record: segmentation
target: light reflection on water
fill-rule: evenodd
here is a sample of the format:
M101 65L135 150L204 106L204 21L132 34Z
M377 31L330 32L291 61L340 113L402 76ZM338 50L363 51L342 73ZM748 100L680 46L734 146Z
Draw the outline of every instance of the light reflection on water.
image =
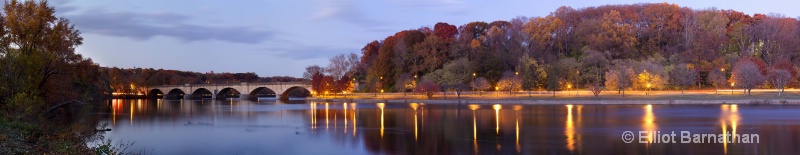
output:
M795 138L800 137L800 106L752 105L523 105L434 104L414 103L362 103L318 102L284 103L280 101L214 100L193 101L189 100L112 100L106 106L97 109L98 115L114 129L105 136L137 143L132 150L144 149L159 154L260 154L271 153L294 154L372 154L379 153L402 154L531 154L613 152L624 154L709 153L713 154L792 153L800 152L799 148L794 146ZM726 139L722 144L662 144L656 143L638 144L638 137L630 144L623 143L620 137L622 132L639 130L669 132L689 131L693 133L726 134L761 134L760 144L728 144ZM652 133L643 138L650 143L654 141ZM739 137L731 137L734 142Z

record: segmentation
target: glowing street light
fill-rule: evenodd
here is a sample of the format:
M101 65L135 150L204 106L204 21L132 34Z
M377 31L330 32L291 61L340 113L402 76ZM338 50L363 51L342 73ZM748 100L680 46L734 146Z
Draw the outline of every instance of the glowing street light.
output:
M646 94L647 95L649 95L649 92L651 85L649 82L646 86L647 87Z
M572 87L571 84L569 84L567 85L568 91L568 95L570 95L571 91L570 93L569 91L571 88Z
M731 93L733 96L733 89L735 85L734 82L731 82L730 86L731 84Z
M500 96L498 94L499 87L497 85L495 88L496 93L496 97Z

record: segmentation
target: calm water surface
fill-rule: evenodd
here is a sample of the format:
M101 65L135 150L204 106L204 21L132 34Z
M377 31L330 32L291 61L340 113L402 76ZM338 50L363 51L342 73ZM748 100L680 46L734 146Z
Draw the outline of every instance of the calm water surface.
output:
M112 100L95 110L98 116L113 129L105 135L116 140L136 142L130 150L142 150L156 154L421 154L595 154L599 153L614 154L795 154L800 151L800 106L762 105L571 105L494 105L399 103L363 103L317 102L284 103L280 101L213 100ZM680 131L704 134L759 134L758 144L728 143L694 144L640 144L638 134L639 130L668 132L675 131L677 135L676 141L680 142ZM626 131L637 133L632 143L624 143L621 135Z

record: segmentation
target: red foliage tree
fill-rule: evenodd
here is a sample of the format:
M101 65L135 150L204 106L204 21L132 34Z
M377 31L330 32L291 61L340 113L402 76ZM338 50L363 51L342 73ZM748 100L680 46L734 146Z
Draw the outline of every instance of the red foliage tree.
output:
M417 87L414 92L423 93L427 96L428 100L429 99L436 93L440 91L441 91L440 87L434 82L427 80L423 80Z
M447 23L439 22L434 27L434 35L435 35L440 38L445 39L453 39L458 32L457 27L453 25L451 25Z

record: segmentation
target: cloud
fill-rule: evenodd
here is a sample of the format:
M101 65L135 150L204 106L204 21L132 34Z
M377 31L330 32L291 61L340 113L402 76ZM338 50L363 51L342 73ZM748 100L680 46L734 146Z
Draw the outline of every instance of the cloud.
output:
M319 0L318 3L320 5L321 9L312 15L312 19L322 20L323 19L330 19L341 20L345 22L360 26L360 27L375 31L385 31L389 29L381 28L387 25L386 23L381 21L369 18L364 14L353 0Z
M354 52L354 49L339 47L328 46L310 45L305 45L290 43L294 45L282 47L270 47L264 48L254 49L254 51L264 51L277 52L276 56L279 57L289 58L297 60L313 59L320 58L328 58L337 54L344 53Z
M466 2L459 0L392 0L395 4L402 5L406 8L413 9L423 9L421 8L436 10L440 10L448 12L461 12L467 9L468 4Z
M140 40L146 40L156 36L165 36L177 38L184 41L216 40L240 43L254 44L269 40L273 38L276 32L268 31L252 27L239 26L227 27L217 27L189 24L185 22L190 18L183 15L163 12L157 13L112 12L97 9L67 16L69 17L81 31L89 33L132 38Z

